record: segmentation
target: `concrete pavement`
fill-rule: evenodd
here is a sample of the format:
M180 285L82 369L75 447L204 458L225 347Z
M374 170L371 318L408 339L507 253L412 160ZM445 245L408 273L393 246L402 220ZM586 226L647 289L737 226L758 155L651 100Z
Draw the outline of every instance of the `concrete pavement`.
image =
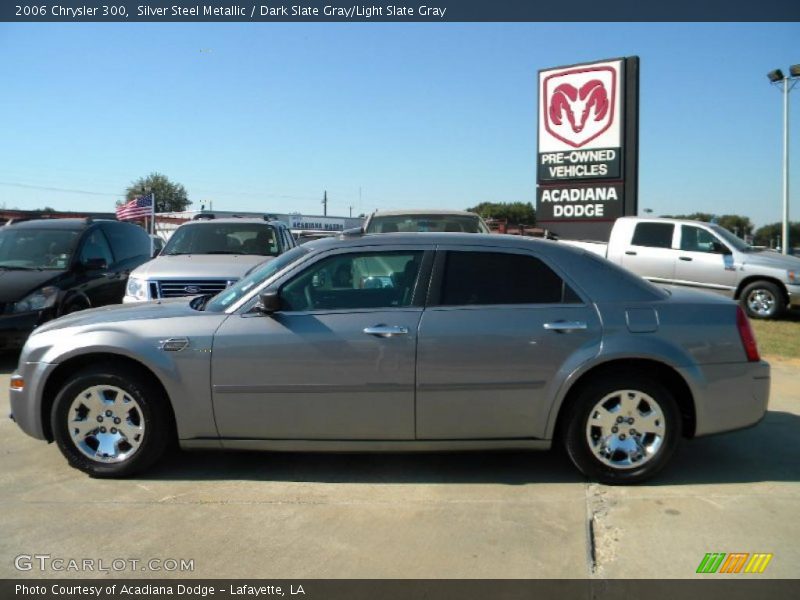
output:
M683 443L671 467L653 483L634 487L610 487L586 483L561 452L385 455L182 453L137 479L118 481L93 480L67 466L56 447L26 437L10 420L0 418L0 577L98 576L90 572L18 571L13 563L18 555L49 554L52 558L138 561L136 569L109 573L119 577L446 578L692 577L705 552L769 552L775 554L763 577L800 577L800 363L773 362L772 403L766 421L751 430ZM140 571L143 560L193 559L192 572ZM8 414L8 378L13 360L6 358L0 365L0 415Z

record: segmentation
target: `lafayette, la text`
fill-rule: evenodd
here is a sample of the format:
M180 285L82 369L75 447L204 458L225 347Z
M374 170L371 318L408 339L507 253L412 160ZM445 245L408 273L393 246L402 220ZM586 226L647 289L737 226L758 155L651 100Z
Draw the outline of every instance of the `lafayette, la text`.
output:
M369 19L375 17L435 17L444 18L448 8L423 5L415 7L391 5L380 6L372 5L356 5L345 7L327 5L322 8L297 5L281 5L273 6L263 5L248 7L238 5L222 6L207 5L156 7L148 6L137 6L137 15L149 17L195 17L199 16L224 17L307 17L360 18Z

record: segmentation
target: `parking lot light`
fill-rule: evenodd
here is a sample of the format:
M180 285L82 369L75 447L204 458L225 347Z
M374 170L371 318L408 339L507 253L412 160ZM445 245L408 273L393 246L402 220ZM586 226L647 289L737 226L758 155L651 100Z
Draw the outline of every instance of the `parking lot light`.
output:
M769 72L767 76L771 84L781 86L784 99L783 138L783 210L782 233L782 254L788 254L790 241L789 236L789 106L788 101L789 93L794 87L800 77L800 64L794 64L789 69L789 76L785 76L780 68Z

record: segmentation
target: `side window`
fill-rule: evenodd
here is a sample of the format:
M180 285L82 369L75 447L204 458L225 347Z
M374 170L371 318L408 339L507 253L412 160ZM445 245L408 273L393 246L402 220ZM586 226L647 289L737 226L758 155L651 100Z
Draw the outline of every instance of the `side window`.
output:
M698 227L683 225L681 235L681 250L687 251L713 253L715 252L715 242L719 243L715 236L704 229Z
M674 223L652 223L645 222L636 224L631 245L661 248L671 248L674 229Z
M110 247L101 229L97 227L85 238L80 254L79 259L82 263L90 259L96 259L101 258L105 260L107 265L114 264L114 259Z
M538 258L519 254L483 252L449 251L446 258L440 304L452 306L471 305L569 303L580 302L579 296L554 272Z
M398 251L339 254L325 258L315 263L282 287L281 294L284 310L295 311L405 307L410 305L422 258L422 251Z
M144 256L149 256L150 252L150 244L148 234L142 229L135 225L121 224L109 224L104 229L117 262L121 262L135 257Z

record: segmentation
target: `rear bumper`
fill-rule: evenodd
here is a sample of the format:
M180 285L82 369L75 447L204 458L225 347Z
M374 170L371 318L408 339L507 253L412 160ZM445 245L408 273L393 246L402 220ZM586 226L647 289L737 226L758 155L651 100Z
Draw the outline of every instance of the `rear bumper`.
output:
M683 374L686 379L693 382L696 416L695 436L703 436L746 428L756 424L763 418L767 411L770 389L770 365L764 361L750 363L742 363L702 366L702 378L697 378L687 373Z

